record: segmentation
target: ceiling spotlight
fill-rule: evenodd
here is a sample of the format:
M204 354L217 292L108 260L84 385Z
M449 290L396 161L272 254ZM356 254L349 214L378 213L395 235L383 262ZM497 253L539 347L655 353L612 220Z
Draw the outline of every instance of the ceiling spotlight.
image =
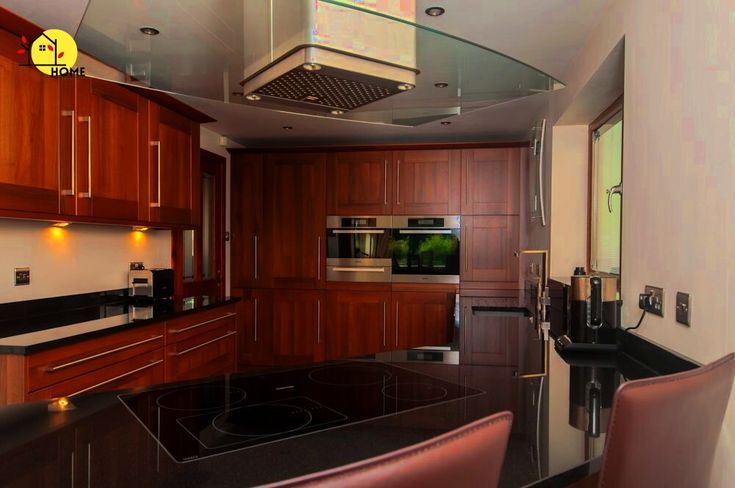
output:
M331 110L331 114L336 115L343 115L345 112L343 110L337 109L333 109L335 110Z
M246 99L252 101L257 101L261 100L261 97L258 95L254 93L252 93L245 96Z
M322 69L322 66L316 63L304 63L302 66L303 69L307 71L317 71Z
M160 32L159 30L153 27L149 26L144 26L139 29L141 33L146 34L144 35L154 36L158 35Z
M62 228L67 227L70 225L70 222L56 222L52 224L54 227L58 227Z
M428 16L437 17L442 15L446 12L444 8L435 6L436 7L430 7L425 10L425 12Z
M443 121L442 120L441 125L446 126L451 125L451 122L447 121Z
M140 232L144 232L150 229L148 228L150 227L142 226L133 226L132 229L133 231Z
M288 131L293 130L293 127L291 126L283 126L282 128L283 130L287 130Z
M413 89L414 87L415 89L415 85L408 83L404 83L400 84L396 87L401 91L408 91Z
M450 85L446 82L438 82L433 85L437 88L446 88Z

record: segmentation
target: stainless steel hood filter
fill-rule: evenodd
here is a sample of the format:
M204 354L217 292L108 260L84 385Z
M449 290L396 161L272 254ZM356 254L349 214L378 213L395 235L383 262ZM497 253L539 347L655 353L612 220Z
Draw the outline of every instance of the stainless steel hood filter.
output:
M249 100L289 109L302 108L307 111L340 113L356 109L413 88L417 81L415 32L410 26L388 19L317 0L262 1L246 2L245 22L254 28L245 30L245 43L253 54L246 61L245 78L242 82L243 92ZM406 11L406 2L394 2L404 11L394 12L413 21L413 6ZM263 22L264 17L270 18L270 22Z

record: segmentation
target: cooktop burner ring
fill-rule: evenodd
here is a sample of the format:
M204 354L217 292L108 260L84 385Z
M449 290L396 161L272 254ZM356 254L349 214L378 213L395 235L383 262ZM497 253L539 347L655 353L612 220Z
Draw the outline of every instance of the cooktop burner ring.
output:
M385 386L382 390L382 394L388 398L400 401L422 402L437 401L445 398L450 394L446 388L426 382L410 382L401 384L395 383ZM424 388L424 391L418 390L420 393L418 396L409 394L404 390L408 388ZM426 396L420 396L424 394L426 392Z
M377 385L386 383L393 377L393 373L386 368L379 366L364 364L343 364L322 367L309 372L308 378L315 383L331 386L348 387L356 387ZM336 374L337 378L328 378L329 373ZM339 374L344 374L344 379L340 381ZM359 378L361 374L364 378Z
M207 411L225 408L228 406L239 404L246 399L247 395L246 391L240 388L214 385L203 385L201 386L195 386L179 388L165 393L156 398L156 405L160 408L167 410L188 412L199 411ZM192 406L190 401L189 407L182 407L181 405L186 403L181 399L188 393L196 394L192 398L194 402L204 400L204 405ZM226 400L224 395L229 395L230 399ZM221 397L216 396L217 393L222 393Z
M291 405L283 403L264 403L240 407L218 414L212 419L211 424L214 429L222 434L239 437L254 438L274 436L298 431L310 425L313 419L311 412L304 408L295 405ZM233 432L233 429L226 429L217 423L222 424L228 416L235 414L241 413L246 410L259 409L264 408L271 411L287 409L290 410L290 414L297 414L300 418L296 418L293 427L281 430L250 434L244 433ZM235 427L244 426L241 424L235 424ZM276 419L282 423L283 418ZM255 419L258 420L264 420L267 424L267 419Z

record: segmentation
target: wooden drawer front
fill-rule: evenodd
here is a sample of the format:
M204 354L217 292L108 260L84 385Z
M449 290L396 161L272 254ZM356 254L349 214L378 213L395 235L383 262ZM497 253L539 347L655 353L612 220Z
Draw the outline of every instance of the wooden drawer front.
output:
M237 333L234 319L220 321L200 334L167 346L166 353L166 381L177 381L219 375L236 372L237 366Z
M159 348L91 372L28 394L28 401L41 400L63 396L70 397L95 391L107 391L132 388L164 383L164 363L163 348Z
M164 347L164 334L163 323L129 330L33 354L28 359L28 391L34 391L99 369L115 363L122 362L146 352Z
M234 306L228 306L199 313L166 322L167 340L167 344L170 344L186 340L199 335L213 328L216 328L224 324L234 330L236 326L236 314Z

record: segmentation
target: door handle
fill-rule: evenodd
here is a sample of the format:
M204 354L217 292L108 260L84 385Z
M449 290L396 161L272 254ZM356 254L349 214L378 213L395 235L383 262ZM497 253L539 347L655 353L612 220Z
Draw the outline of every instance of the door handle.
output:
M387 345L387 341L386 332L387 334L386 325L387 322L386 317L386 302L383 302L383 346L386 347Z
M321 300L318 300L317 303L317 344L320 344L320 336L321 316Z
M384 204L387 205L388 201L388 189L387 187L388 177L387 173L388 169L388 162L387 160L388 159L384 160Z
M151 202L150 207L157 208L161 206L161 145L160 141L151 141L150 144L151 146L156 147L157 161L156 165L157 167L157 193L156 202Z
M397 165L396 192L396 203L400 205L400 160L397 160Z
M62 117L69 116L71 119L71 156L70 160L71 176L71 190L62 190L62 195L67 196L74 196L76 192L76 188L75 153L75 129L76 125L75 114L74 110L67 111L65 110L61 112Z
M254 301L254 342L258 342L258 298L255 298Z
M318 250L317 263L317 280L320 281L321 279L321 236L317 236L318 241L318 245L317 252Z
M258 237L256 233L254 236L254 280L258 281Z
M611 202L611 197L615 194L619 194L622 199L623 189L623 185L621 181L620 183L606 190L607 196L607 205L609 213L613 213Z
M396 347L398 347L399 341L399 305L400 304L396 303L396 317L395 330L396 328L395 335L395 341Z
M87 169L88 173L88 191L80 193L80 197L85 198L92 198L92 124L92 120L91 116L85 116L83 117L79 117L79 122L87 123L88 139Z

